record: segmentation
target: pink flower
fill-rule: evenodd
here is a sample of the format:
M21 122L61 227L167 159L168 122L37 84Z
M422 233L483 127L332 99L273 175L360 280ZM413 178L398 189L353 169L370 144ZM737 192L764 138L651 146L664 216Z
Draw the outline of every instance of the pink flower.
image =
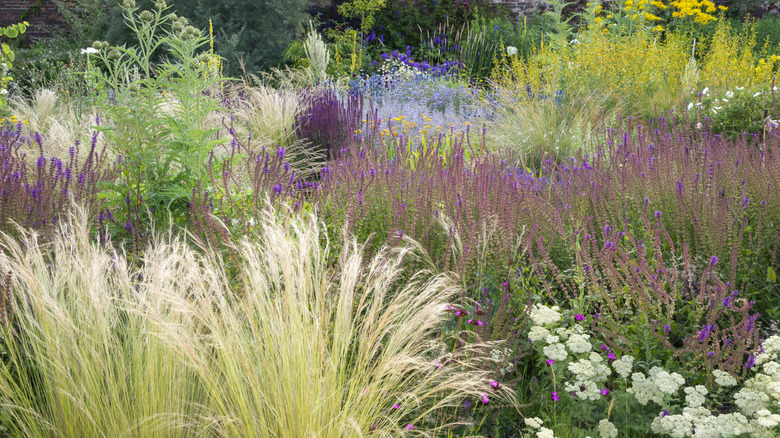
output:
M407 431L410 431L414 429L414 425L410 424L407 424L405 427L406 432Z
M480 320L477 320L469 319L467 322L470 324L477 326L482 326L483 324L484 323Z
M479 396L482 402L486 404L490 401L487 395L483 393L484 394L480 394L480 396Z
M577 321L581 321L585 319L585 317L583 315L579 314L575 314L574 317Z
M553 391L552 393L551 391L551 396L553 401L559 401L559 398L558 393Z
M547 361L546 359L546 364L549 366L551 366L556 362L552 359L548 359Z
M497 390L501 388L501 385L496 381L492 381L488 384L495 390Z
M610 391L606 388L602 388L600 391L602 395L606 396Z
M396 403L397 404L393 404L392 409L395 409L396 410L400 408L400 405Z

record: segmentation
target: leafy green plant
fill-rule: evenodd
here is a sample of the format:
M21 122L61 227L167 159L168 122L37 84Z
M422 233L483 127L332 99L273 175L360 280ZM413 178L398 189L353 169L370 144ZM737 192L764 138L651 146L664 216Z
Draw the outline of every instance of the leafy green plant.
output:
M24 22L5 27L0 27L0 111L2 111L6 104L8 91L7 86L14 79L10 74L15 58L15 53L8 44L4 42L4 39L13 39L24 33L29 25L25 20Z
M772 97L777 91L767 91L756 88L750 89L743 87L736 87L733 91L729 91L718 97L711 96L707 93L701 103L703 115L711 119L712 128L713 132L731 137L738 137L745 133L754 134L763 134L766 124L767 117L774 120L777 116L776 111L776 96ZM698 105L690 104L691 110Z
M134 1L128 0L122 4L127 24L137 36L139 46L111 47L105 42L95 42L97 55L105 65L105 70L94 69L86 73L87 79L95 81L103 97L97 106L107 122L99 127L122 162L122 172L118 181L108 185L105 195L115 211L125 211L124 223L118 223L136 236L146 231L154 220L165 226L170 222L180 226L185 224L188 204L193 188L206 176L207 160L213 159L212 148L223 141L216 136L217 128L206 125L207 116L220 109L216 99L210 96L223 80L214 69L213 54L198 52L207 42L199 30L188 24L187 20L167 12L168 7L164 0L156 0L154 11L145 10L138 13ZM161 63L153 62L154 54L167 48L168 57Z

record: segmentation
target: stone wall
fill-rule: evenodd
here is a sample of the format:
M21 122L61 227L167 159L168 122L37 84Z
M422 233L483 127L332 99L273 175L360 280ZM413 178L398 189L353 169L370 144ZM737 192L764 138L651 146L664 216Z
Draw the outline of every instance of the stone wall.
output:
M63 27L65 24L58 12L58 8L54 0L0 0L0 27L6 26L17 23L21 21L27 21L30 25L25 34L25 39L28 41L35 40L46 35L51 27Z

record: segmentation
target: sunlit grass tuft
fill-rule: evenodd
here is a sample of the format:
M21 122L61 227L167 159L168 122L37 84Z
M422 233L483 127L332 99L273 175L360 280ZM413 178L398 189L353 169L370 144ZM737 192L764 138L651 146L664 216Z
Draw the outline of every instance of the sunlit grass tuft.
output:
M0 270L13 272L14 329L4 335L9 359L0 369L0 403L14 420L8 426L14 436L166 437L179 436L269 437L403 435L410 424L416 434L445 426L424 421L430 413L488 392L491 399L512 401L511 391L492 391L488 372L479 370L468 351L448 355L436 336L445 313L446 304L460 293L454 278L421 270L410 276L403 272L406 259L425 256L415 246L383 251L366 262L361 245L350 239L344 246L337 272L329 267L329 246L322 243L324 228L314 217L300 218L268 210L262 220L262 230L255 243L245 240L237 247L242 263L240 278L231 280L217 254L194 250L182 240L159 240L142 254L140 269L132 268L121 253L91 244L83 218L72 222L49 247L26 235L23 244L5 235Z

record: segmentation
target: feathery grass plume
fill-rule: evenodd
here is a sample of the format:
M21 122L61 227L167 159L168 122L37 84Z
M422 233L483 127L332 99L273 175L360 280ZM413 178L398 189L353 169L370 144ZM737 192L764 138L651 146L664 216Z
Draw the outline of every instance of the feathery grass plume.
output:
M236 300L223 303L201 302L193 312L207 326L213 359L203 377L222 436L241 437L284 436L316 436L323 437L362 436L372 433L381 436L402 435L406 424L414 425L415 432L427 430L423 419L435 410L458 405L466 397L476 398L490 389L488 373L478 370L473 363L454 360L438 369L435 363L445 364L436 335L446 311L447 302L460 292L450 275L433 275L425 270L414 273L405 284L397 284L403 272L404 260L420 254L408 247L382 251L365 264L362 246L351 240L344 244L337 275L328 272L329 246L320 244L325 228L315 218L289 219L287 224L275 219L273 211L264 213L261 244L245 242L239 248L244 263L241 294ZM513 401L511 392L498 392L495 398Z
M244 126L253 139L263 144L287 143L292 135L292 129L295 123L296 117L300 112L301 106L299 93L294 90L282 88L278 89L262 84L252 86L246 84L237 90L241 96L239 103L235 108L235 118L239 126Z
M587 146L593 131L601 128L606 113L615 114L606 108L610 97L608 93L579 91L568 95L561 91L556 92L555 96L535 95L510 98L505 89L498 92L505 95L501 98L505 103L500 109L493 129L487 132L492 138L491 143L497 148L518 151L524 159L523 167L532 168L541 161L548 158L560 162L574 155L576 151Z
M182 437L202 436L192 421L200 409L195 402L202 400L201 389L192 367L186 365L181 353L198 347L192 319L176 303L182 300L192 282L189 277L180 275L183 263L192 262L190 253L170 258L171 245L147 255L147 264L137 273L127 263L123 255L111 249L102 248L90 241L89 222L83 210L76 220L71 220L51 245L44 245L30 232L25 232L23 242L3 233L1 239L3 249L0 258L3 273L13 271L11 291L15 310L13 331L4 340L8 358L0 366L0 403L12 421L5 425L11 436L38 437L85 436L94 437Z
M326 79L327 75L326 70L330 61L330 53L320 34L315 30L312 23L310 21L310 30L304 43L304 50L307 58L318 79Z
M13 271L12 298L16 310L13 336L6 338L9 360L0 365L0 402L11 416L11 435L30 437L80 436L127 437L222 436L226 437L319 436L403 435L410 423L416 433L426 433L425 417L432 412L490 393L494 402L515 402L511 391L492 391L491 379L474 350L461 350L444 358L435 336L445 315L447 301L459 294L452 277L423 271L413 274L405 284L398 284L406 258L423 255L408 247L383 251L365 265L361 246L352 240L345 244L338 275L329 269L329 246L320 244L323 227L313 216L301 219L267 210L262 217L260 244L245 241L237 248L243 264L242 277L231 279L218 255L195 251L182 240L159 241L144 250L138 271L128 265L123 254L91 243L84 213L67 225L51 246L41 245L32 233L25 234L24 243L3 234L0 270Z
M87 114L79 114L62 101L55 90L42 88L35 91L29 99L20 96L16 96L10 99L11 113L16 115L19 119L24 121L23 135L31 137L37 132L45 139L44 146L45 155L56 156L66 156L75 139L85 139L89 137L92 128L96 120L94 112ZM33 144L29 147L22 146L22 151L32 155L38 153L38 146ZM101 147L104 139L100 135L99 140Z

